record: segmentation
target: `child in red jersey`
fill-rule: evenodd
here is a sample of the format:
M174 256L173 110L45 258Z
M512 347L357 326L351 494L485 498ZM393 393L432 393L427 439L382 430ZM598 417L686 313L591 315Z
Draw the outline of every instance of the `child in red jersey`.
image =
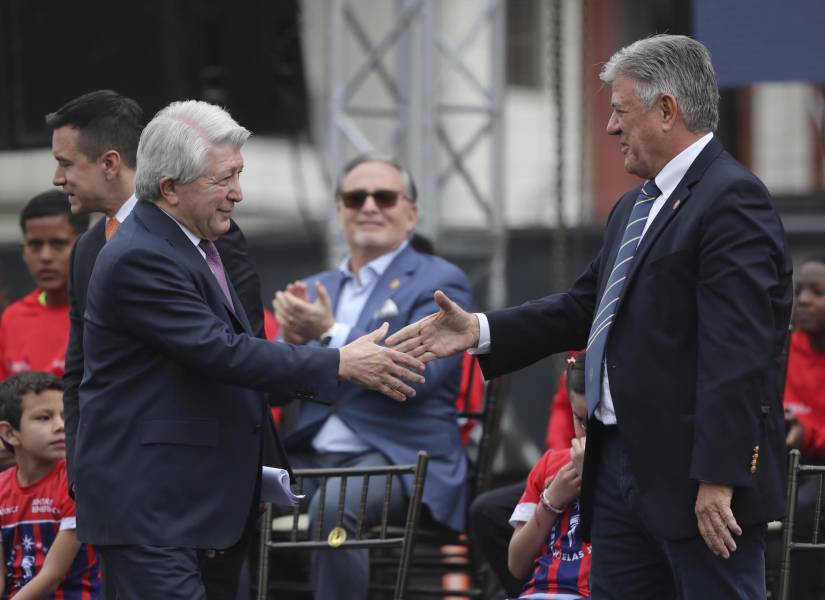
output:
M60 379L51 374L42 372L25 372L11 377L0 383L0 436L5 446L14 452L17 466L0 473L0 529L2 533L2 552L0 564L0 599L28 600L50 598L95 600L100 597L100 575L99 564L94 550L78 541L75 529L75 505L68 494L66 470L62 385Z
M569 451L548 450L530 472L525 490L509 521L515 529L509 546L508 567L515 577L524 580L532 572L531 576L518 598L523 599L562 600L577 600L590 597L588 581L589 577L591 546L581 540L578 528L580 516L579 497L584 452L587 415L584 382L585 354L569 359L567 378L568 395L572 407L575 436Z

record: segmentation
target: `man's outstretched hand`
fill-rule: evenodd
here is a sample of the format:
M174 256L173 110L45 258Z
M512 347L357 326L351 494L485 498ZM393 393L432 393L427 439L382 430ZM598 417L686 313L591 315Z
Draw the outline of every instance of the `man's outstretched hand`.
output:
M342 379L382 393L395 400L401 401L415 395L415 390L404 382L424 383L424 377L412 370L424 371L424 363L399 351L378 345L385 337L389 327L389 323L384 323L381 327L340 348L339 369L338 375Z
M479 320L474 314L468 313L448 298L446 294L439 290L434 293L435 302L440 307L439 311L401 329L386 340L387 346L416 358L425 363L437 358L447 357L477 346L479 338Z

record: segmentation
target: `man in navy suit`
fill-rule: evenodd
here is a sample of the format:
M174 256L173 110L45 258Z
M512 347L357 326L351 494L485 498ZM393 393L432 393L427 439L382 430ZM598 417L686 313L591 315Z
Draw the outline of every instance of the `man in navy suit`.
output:
M587 346L588 435L582 487L583 526L593 542L591 585L593 598L765 598L764 538L767 521L784 516L784 431L779 389L779 358L789 319L792 297L791 268L780 219L763 184L725 151L712 133L717 125L718 88L709 54L702 44L683 36L661 35L638 41L614 54L600 76L613 87L607 132L618 137L626 170L647 180L619 200L610 215L600 253L568 292L552 295L518 307L476 316L463 312L443 294L436 295L442 310L387 341L425 361L476 346L485 376L491 377L523 367L551 353Z
M79 392L79 420L75 451L75 484L79 538L98 547L121 600L144 598L204 599L205 594L199 566L206 550L228 548L244 536L256 517L261 466L261 431L268 412L257 389L279 396L329 399L341 379L374 388L400 401L416 393L404 380L419 384L424 378L406 368L424 368L419 362L377 345L386 332L386 326L338 349L305 348L253 338L250 324L213 242L228 230L235 203L241 202L242 145L250 134L220 108L200 101L175 102L158 113L141 133L135 179L137 206L99 253L89 284L83 342L85 369Z
M339 347L387 321L393 332L435 310L433 291L445 288L459 305L468 309L472 302L467 278L459 268L437 257L416 252L408 243L417 221L416 187L407 170L391 159L367 155L358 157L344 167L336 188L337 216L350 253L335 269L294 284L276 295L274 306L286 340L318 346ZM465 530L467 496L467 459L460 440L454 404L461 378L461 356L427 365L425 385L416 386L417 396L405 404L394 403L380 394L349 384L341 384L330 405L302 402L296 427L284 440L295 467L369 466L414 463L418 450L426 450L430 457L423 501L433 519L457 531ZM317 552L312 559L312 581L315 598L367 599L369 575L368 552L362 549L343 553ZM349 483L345 525L354 529L360 498L360 486ZM376 482L369 486L374 493L368 503L368 512L375 521L380 517L383 486ZM327 491L325 515L336 515L338 492ZM395 518L403 517L404 495L393 496ZM317 496L309 508L312 519L319 509ZM324 537L333 524L325 521L321 531ZM410 480L404 480L404 492L411 494Z
M96 90L74 98L46 117L46 124L52 131L52 149L57 164L52 183L62 187L70 199L73 213L85 215L96 211L103 214L93 228L81 237L74 246L70 258L70 339L66 353L66 367L64 376L68 477L71 495L74 487L74 444L78 422L78 389L84 372L83 343L83 319L89 282L97 256L104 245L137 204L134 188L137 149L141 131L145 123L142 109L135 101L110 90ZM245 238L235 222L231 220L229 231L215 241L229 279L241 301L253 331L259 337L264 338L260 281L249 258ZM235 596L241 564L246 555L246 546L242 543L228 551L209 554L202 567L207 596L217 598ZM289 467L274 427L268 421L264 429L264 465Z

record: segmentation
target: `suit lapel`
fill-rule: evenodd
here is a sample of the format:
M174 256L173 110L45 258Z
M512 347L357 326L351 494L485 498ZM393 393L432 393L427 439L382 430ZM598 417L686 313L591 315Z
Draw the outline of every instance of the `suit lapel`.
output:
M335 270L325 272L318 277L318 281L323 284L329 295L333 313L333 316L337 311L338 303L343 285L345 281L346 277L341 270L336 268ZM313 299L315 296L314 288L311 292Z
M140 201L136 206L133 212L136 218L144 223L147 229L166 240L172 247L176 249L189 267L198 272L204 277L212 293L214 304L215 300L224 306L226 314L225 320L236 329L251 333L251 328L243 311L242 306L229 279L227 281L233 303L240 308L241 317L236 313L227 301L221 288L202 255L181 229L176 222L153 203Z
M714 136L694 161L684 176L660 210L644 235L637 249L633 263L621 297L626 296L628 288L634 280L636 275L645 259L658 238L677 214L690 200L692 187L700 180L709 166L723 150L721 143Z
M387 300L403 289L405 284L415 271L418 264L418 258L416 252L408 245L390 264L378 280L358 319L356 326L365 329L371 329L370 324L375 320L373 316L383 305Z

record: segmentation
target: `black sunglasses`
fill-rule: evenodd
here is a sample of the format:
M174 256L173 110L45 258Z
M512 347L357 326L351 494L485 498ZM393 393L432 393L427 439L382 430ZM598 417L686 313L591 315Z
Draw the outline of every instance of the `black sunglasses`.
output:
M399 198L404 195L402 191L386 189L379 189L371 192L364 189L354 189L356 190L342 191L339 195L344 206L349 209L360 209L364 204L369 196L372 196L375 203L380 209L387 209L395 206Z

